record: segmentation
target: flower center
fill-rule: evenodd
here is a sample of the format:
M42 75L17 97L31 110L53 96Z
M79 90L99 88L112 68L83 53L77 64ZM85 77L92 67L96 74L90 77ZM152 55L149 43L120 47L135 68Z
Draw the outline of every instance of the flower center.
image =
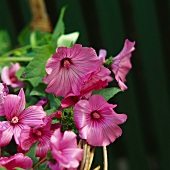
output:
M42 136L42 132L40 130L36 130L35 133L35 135L39 137Z
M94 119L100 119L101 117L101 115L96 111L95 111L91 113L91 117Z
M58 153L61 154L62 154L62 151L59 150Z
M11 123L15 124L18 123L19 120L18 117L17 118L16 116L12 118Z
M14 76L10 78L10 79L12 83L16 83L18 81L17 77Z
M71 60L68 58L64 58L61 62L61 66L66 67L64 68L69 69L71 64Z

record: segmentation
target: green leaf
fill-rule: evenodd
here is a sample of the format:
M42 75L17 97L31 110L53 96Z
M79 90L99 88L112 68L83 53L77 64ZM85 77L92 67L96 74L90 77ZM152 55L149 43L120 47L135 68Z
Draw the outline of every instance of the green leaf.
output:
M36 153L36 148L38 144L38 142L35 142L29 150L25 155L26 156L30 157L32 160L34 165L38 162L39 158L35 157Z
M50 107L53 108L53 107L57 110L60 105L60 99L56 98L53 94L49 94L48 97L48 98L50 101Z
M38 47L34 50L36 50L36 54L32 61L30 61L30 62L25 69L25 70L22 74L22 78L27 78L25 79L32 78L40 76L44 76L45 74L45 66L48 59L49 58L50 58L53 53L55 53L53 46L50 44L46 45L40 47Z
M8 170L4 167L0 167L0 170Z
M45 90L47 86L46 84L42 83L41 82L38 86L34 87L30 94L30 95L41 96L46 96L47 92L46 94Z
M52 37L53 42L56 43L59 36L63 34L64 34L65 28L65 26L63 20L64 15L66 8L67 7L63 7L61 10L61 12L57 23L54 30Z
M21 32L18 37L18 41L21 46L27 45L30 44L30 35L31 31L30 30L30 26L29 25L25 27Z
M53 113L56 112L56 108L54 107L48 110L45 110L45 111L47 115L48 116Z
M68 34L64 34L59 37L57 41L57 46L60 47L58 46L70 47L74 45L77 40L79 36L79 32L75 32Z
M93 94L98 94L104 97L106 100L107 101L113 97L113 96L119 92L123 91L122 90L118 88L112 87L111 88L107 88L100 90L93 91Z

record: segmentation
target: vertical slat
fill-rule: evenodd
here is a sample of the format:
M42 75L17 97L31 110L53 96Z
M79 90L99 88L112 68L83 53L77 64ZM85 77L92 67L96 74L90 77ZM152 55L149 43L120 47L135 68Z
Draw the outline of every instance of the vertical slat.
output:
M156 136L156 141L151 142L156 143L157 149L157 154L158 158L157 160L160 165L160 169L165 169L163 170L169 169L167 164L168 160L167 154L167 149L166 147L167 143L165 139L165 134L167 134L169 130L166 129L166 120L169 113L169 98L167 93L168 91L166 79L167 75L164 69L163 56L158 24L155 9L155 5L153 0L146 0L140 1L132 0L133 9L134 15L134 21L136 26L137 32L138 38L139 36L138 43L138 48L140 49L142 56L142 61L145 75L147 90L149 92L147 96L149 98L151 110L150 114L152 118L152 122L151 122L153 126L151 127Z

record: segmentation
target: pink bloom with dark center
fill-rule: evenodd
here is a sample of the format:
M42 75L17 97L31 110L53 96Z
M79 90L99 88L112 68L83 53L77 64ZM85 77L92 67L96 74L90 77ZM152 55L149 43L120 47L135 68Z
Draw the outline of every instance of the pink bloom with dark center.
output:
M127 39L124 44L124 46L121 52L115 57L113 59L114 62L111 64L112 70L115 75L115 78L118 83L119 87L123 90L126 90L127 88L127 86L123 83L126 82L126 78L125 78L129 71L132 67L130 59L131 57L132 52L135 50L134 44L135 46L135 42L131 42Z
M9 92L7 85L4 83L0 83L0 116L4 116L4 100L7 95Z
M65 131L63 135L60 131L60 129L58 129L54 131L54 133L51 138L51 143L53 159L55 159L59 164L60 165L65 168L71 169L72 168L76 168L79 166L79 162L82 160L83 154L83 150L79 148L78 149L76 135L74 132L70 131Z
M20 146L23 150L28 151L35 142L38 141L38 144L36 150L36 156L42 158L44 158L49 150L51 150L50 143L50 139L53 132L54 131L50 130L52 121L49 117L45 117L44 120L43 124L35 127L34 128L28 127L24 129L21 131L20 140Z
M1 157L0 160L0 167L2 167L2 166L6 168L8 170L12 170L16 167L25 169L32 168L33 164L32 160L28 156L24 156L22 153L18 153L10 157Z
M23 89L21 89L18 95L13 95L11 94L7 95L4 101L4 114L6 117L7 121L3 121L2 124L4 123L5 124L7 123L9 127L5 130L2 133L2 135L0 141L1 141L0 146L4 146L8 144L11 140L13 135L14 135L14 138L17 144L19 144L19 140L21 132L21 130L26 128L29 126L35 126L39 125L43 123L43 119L46 115L46 114L43 109L42 106L31 106L24 110L25 106L25 95Z
M58 47L55 54L53 54L52 58L48 59L46 67L46 70L47 74L45 78L43 78L43 82L47 84L48 84L46 91L49 93L53 93L57 96L62 96L64 97L73 92L76 96L80 94L80 90L84 83L88 78L91 73L100 67L101 64L99 59L94 49L86 47L82 47L82 45L76 44L74 46L70 48L64 47Z
M14 88L24 87L22 86L24 86L24 82L18 80L17 76L16 78L16 73L20 68L20 64L18 63L15 64L13 63L12 62L10 67L6 66L2 69L1 76L2 81L8 85L9 85Z
M79 135L82 139L86 139L89 144L95 146L106 146L115 141L115 139L121 136L122 132L121 128L117 125L124 123L128 117L124 114L118 114L112 109L116 107L116 105L110 104L101 96L99 95L94 95L89 98L89 102L88 100L81 100L75 104L74 109L74 120L77 127L79 131Z

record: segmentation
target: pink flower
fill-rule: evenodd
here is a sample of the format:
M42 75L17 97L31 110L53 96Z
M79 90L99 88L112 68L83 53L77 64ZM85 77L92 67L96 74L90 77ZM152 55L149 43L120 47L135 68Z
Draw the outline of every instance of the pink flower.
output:
M51 150L50 143L50 139L53 132L54 131L50 130L52 121L49 117L45 117L44 120L43 124L35 127L34 128L28 127L24 129L21 131L20 140L20 146L22 150L28 151L33 144L37 141L38 141L38 144L36 150L36 155L37 157L44 158L49 150Z
M25 95L23 89L21 89L18 95L19 96L10 94L8 95L7 95L4 101L4 114L6 117L7 121L3 121L2 124L4 123L5 124L7 123L9 127L7 129L2 132L2 136L0 140L1 141L0 146L4 146L8 144L11 140L13 135L14 135L14 138L17 144L19 144L19 141L21 130L26 128L29 126L35 126L39 125L43 123L43 116L44 118L46 114L43 110L42 106L31 106L24 110L25 106Z
M24 85L24 84L21 80L20 82L16 76L16 72L20 69L20 64L18 63L15 64L13 63L12 62L10 67L6 66L2 69L1 76L2 81L8 85L9 85L14 88L16 88L23 87Z
M131 42L128 40L126 40L124 44L124 46L121 52L115 57L113 59L114 62L111 64L112 70L115 75L115 78L118 83L119 87L123 90L126 90L127 88L127 86L123 83L126 82L126 78L125 78L129 71L132 67L130 60L131 56L131 54L135 49L134 44L135 46L135 42Z
M128 117L124 114L116 114L116 112L112 109L116 107L116 105L109 104L102 96L98 95L94 95L89 98L89 101L85 100L81 100L77 103L75 104L74 109L74 120L77 127L79 131L79 135L82 139L86 139L89 144L95 146L107 146L122 134L122 130L121 129L118 125L124 123Z
M7 85L4 83L0 83L0 116L4 116L4 100L7 95L9 91Z
M59 47L56 49L56 53L47 61L46 70L47 74L45 78L43 78L43 82L47 84L48 84L46 91L49 93L53 93L57 96L61 96L65 97L66 96L70 93L74 93L75 95L79 95L81 87L83 86L83 84L88 78L91 73L100 67L101 64L99 59L96 54L95 50L93 48L83 47L79 44L75 44L74 46L70 48L64 47Z
M25 169L32 168L33 164L32 160L28 156L24 156L22 153L18 153L10 157L1 157L0 160L0 167L2 167L2 166L6 168L8 170L12 170L16 167L23 168Z
M76 168L79 166L79 162L81 161L83 154L83 150L79 148L78 149L76 135L74 132L70 131L65 131L63 135L60 131L60 129L58 129L54 131L54 133L51 138L51 143L53 159L55 159L59 164L60 165L65 168L71 169L72 168Z

